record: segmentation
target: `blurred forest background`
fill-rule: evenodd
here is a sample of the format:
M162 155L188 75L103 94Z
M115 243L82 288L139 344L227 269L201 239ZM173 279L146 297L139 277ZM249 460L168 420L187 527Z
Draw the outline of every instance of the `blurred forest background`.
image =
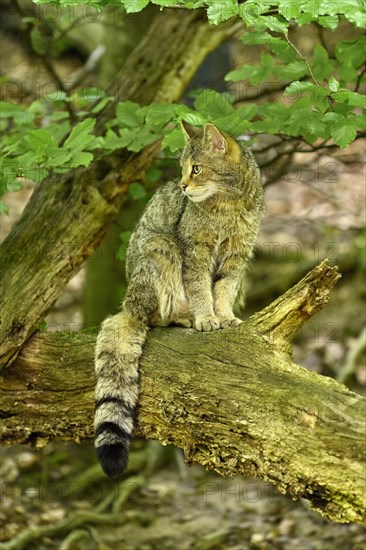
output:
M180 450L162 447L156 442L138 440L134 442L129 472L119 485L105 479L96 461L92 443L53 442L42 448L19 447L2 449L1 480L6 488L0 512L2 548L73 549L152 549L207 550L212 548L309 550L360 549L366 547L366 528L356 524L344 525L333 524L307 509L305 501L295 502L278 493L271 485L252 479L224 479L197 466L186 466ZM307 271L326 256L339 267L342 277L332 292L328 306L308 323L296 341L294 361L307 368L337 379L359 394L366 395L365 339L365 155L365 139L358 139L347 148L330 147L308 152L287 151L275 136L262 135L251 136L250 144L262 168L266 198L266 209L255 260L249 273L248 300L245 317L265 306L300 279ZM84 107L82 90L106 89L146 30L158 7L151 4L140 13L126 15L122 7L109 6L100 13L93 8L71 7L53 17L52 9L40 9L30 1L2 0L1 55L1 99L15 103L29 104L51 90L67 90L80 110ZM133 186L124 199L118 219L113 223L104 242L67 286L45 320L48 330L77 330L98 325L106 315L117 310L125 289L123 258L127 238L148 199L160 183L179 176L179 165L175 155L158 154L146 172L144 186ZM237 105L272 101L284 91L271 85L266 88L250 85L250 79L233 84L224 81L225 74L244 63L255 65L259 59L262 47L245 45L234 39L221 46L208 57L195 76L182 102L191 105L190 91L201 87L233 93ZM349 22L343 22L336 33L313 24L292 31L291 40L306 54L319 39L332 57L336 40L351 38L358 32ZM4 200L10 212L1 216L1 240L5 238L19 217L34 188L32 180L24 180L19 191L6 193ZM17 543L15 538L26 529L38 528L35 539ZM364 93L365 81L360 79L359 93ZM121 522L116 524L115 514L120 514Z

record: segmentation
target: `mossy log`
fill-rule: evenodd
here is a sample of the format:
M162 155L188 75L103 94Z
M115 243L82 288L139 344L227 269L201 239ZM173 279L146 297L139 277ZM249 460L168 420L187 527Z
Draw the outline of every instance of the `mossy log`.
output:
M159 144L155 144L136 154L123 150L95 159L89 167L73 169L63 175L52 175L37 186L22 216L0 248L0 301L2 310L0 322L0 368L14 360L22 345L36 329L71 277L77 273L85 260L101 243L110 224L117 215L122 197L127 190L128 184L139 179L150 162ZM220 44L234 34L238 28L238 22L230 21L218 26L208 25L204 10L164 10L164 14L157 14L141 42L133 51L108 91L115 98L98 116L96 124L97 132L103 132L105 122L112 118L118 101L130 100L143 104L154 102L173 102L179 100L191 79L206 56Z
M299 328L327 302L329 291L339 276L336 268L323 262L309 273L296 285L270 305L235 329L203 333L190 329L168 328L151 330L141 358L141 394L139 404L137 434L160 440L163 444L172 443L183 449L187 462L197 462L224 475L240 474L259 477L275 484L279 490L295 497L308 499L312 508L331 520L339 522L365 522L366 451L365 446L365 424L366 400L335 381L294 364L291 359L291 342ZM15 363L3 371L0 415L3 419L1 438L3 444L28 443L42 445L55 438L79 441L92 438L93 399L94 389L93 362L95 335L78 333L37 333L25 344Z

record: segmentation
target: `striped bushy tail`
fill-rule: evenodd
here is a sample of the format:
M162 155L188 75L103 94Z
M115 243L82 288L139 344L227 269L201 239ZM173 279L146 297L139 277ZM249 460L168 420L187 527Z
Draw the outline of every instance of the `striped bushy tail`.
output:
M127 466L128 460L128 452L134 426L134 419L139 390L139 371L138 364L148 329L146 325L125 311L104 320L97 339L95 368L96 374L96 404L94 425L95 429L95 445L98 458L104 471L109 477L114 478L121 474Z

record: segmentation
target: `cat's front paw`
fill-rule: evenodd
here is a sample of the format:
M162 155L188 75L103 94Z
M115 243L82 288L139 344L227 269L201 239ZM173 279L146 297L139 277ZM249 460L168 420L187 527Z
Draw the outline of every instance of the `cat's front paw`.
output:
M214 316L209 316L211 317L198 317L195 321L195 326L196 330L201 331L210 331L215 330L220 328L220 322L218 318Z
M228 328L232 328L237 326L243 322L241 319L234 317L230 317L232 318L228 318L220 319L220 328L224 328L222 329Z
M187 318L179 318L173 321L173 323L174 325L185 328L190 328L193 326L193 322L191 319Z

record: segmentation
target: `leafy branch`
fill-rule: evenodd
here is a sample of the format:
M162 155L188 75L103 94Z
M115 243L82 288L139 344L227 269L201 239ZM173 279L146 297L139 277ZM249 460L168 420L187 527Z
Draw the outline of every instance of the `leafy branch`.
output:
M254 65L244 65L229 72L224 79L228 82L239 82L257 86L258 91L251 97L241 97L229 92L219 93L209 89L193 91L194 105L153 103L144 107L132 101L118 103L113 118L99 117L97 132L94 125L95 118L113 98L101 90L95 90L95 100L81 110L76 108L70 100L69 91L59 77L45 48L34 48L34 33L39 30L35 21L29 20L25 26L27 43L42 62L60 91L35 101L29 106L17 105L7 102L1 103L0 122L6 133L2 143L0 198L6 191L20 189L20 178L28 178L38 183L50 172L61 173L78 166L89 166L95 156L101 157L124 148L134 153L159 140L168 155L175 154L185 144L178 124L182 119L198 127L212 121L219 129L238 136L248 136L253 140L258 133L281 137L276 156L267 163L297 152L309 152L337 146L343 148L363 136L366 123L364 96L358 92L365 81L364 52L366 37L361 35L337 42L332 58L325 47L322 32L309 57L304 56L295 40L289 37L289 27L295 23L300 27L315 22L318 28L336 29L340 20L345 19L356 28L366 23L366 17L359 2L337 2L337 14L333 5L320 4L318 12L314 12L314 2L303 2L299 5L286 1L249 0L240 4L235 0L228 0L219 3L211 1L172 2L168 0L152 2L164 7L194 9L205 7L210 24L216 25L231 18L247 25L248 31L239 39L246 45L261 47L260 62ZM128 13L141 11L149 2L145 0L124 1L122 3ZM79 75L78 84L82 81L90 65L101 52L94 52ZM69 4L69 0L50 0L46 3L61 7ZM18 0L11 0L20 16L24 16ZM276 94L264 103L259 100L272 92ZM100 8L100 2L90 1L90 5ZM43 4L46 0L33 0L37 4ZM0 210L6 211L5 205L0 202ZM109 0L104 0L103 5L109 5Z
M30 52L39 59L51 78L58 88L60 90L66 95L69 93L62 80L57 73L51 61L49 53L47 53L47 48L39 44L35 47L35 42L41 39L40 31L35 19L28 20L27 16L18 0L11 0L13 7L23 22L24 34L29 52ZM75 121L76 117L75 111L70 101L66 101L65 104L70 117L71 121ZM37 37L35 40L35 34Z

